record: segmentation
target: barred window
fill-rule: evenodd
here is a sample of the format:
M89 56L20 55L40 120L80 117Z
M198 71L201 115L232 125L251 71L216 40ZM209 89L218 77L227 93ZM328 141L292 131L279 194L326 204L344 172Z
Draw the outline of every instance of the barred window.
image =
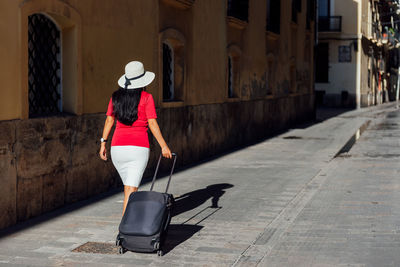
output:
M170 45L166 44L168 43L164 43L162 44L163 54L163 101L170 101L174 99L174 55L173 50Z
M34 14L28 17L28 77L29 117L34 117L49 116L59 114L62 110L61 65L61 44L60 31L53 21L44 15L40 14Z
M171 28L168 28L161 32L159 38L160 56L160 68L159 70L162 76L160 79L160 88L162 91L160 94L160 100L164 107L170 107L178 105L183 105L185 98L185 43L186 43L184 35L175 29Z
M228 98L239 98L240 96L240 65L241 49L236 45L231 45L228 47L227 72L227 94Z

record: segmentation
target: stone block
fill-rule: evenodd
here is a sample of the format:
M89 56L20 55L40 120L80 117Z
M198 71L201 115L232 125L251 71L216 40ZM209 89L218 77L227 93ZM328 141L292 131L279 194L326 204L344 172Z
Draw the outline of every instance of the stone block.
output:
M70 142L68 137L69 133L65 128L65 121L61 118L48 118L44 119L32 119L19 121L16 126L16 140L18 140L15 149L16 156L18 164L17 167L17 172L19 177L28 178L45 175L46 174L51 173L66 167L70 156Z
M71 149L71 166L77 166L86 165L90 161L94 159L99 159L98 153L100 148L100 138L93 136L89 136L85 133L76 133L74 137L74 141L73 145ZM108 157L110 153L110 146L108 143L107 147Z
M72 203L81 200L85 199L87 197L88 181L87 175L88 171L86 167L84 166L80 166L82 167L74 167L67 171L66 176L66 184L65 203Z
M94 158L96 159L85 166L86 170L86 178L88 182L88 196L92 196L106 191L111 188L115 186L117 181L116 172L114 167L110 161L105 162L98 158Z
M104 124L104 117L101 115L89 115L76 122L79 125L75 125L79 130L75 131L72 138L73 142L71 148L71 162L72 166L78 166L82 165L87 164L87 162L94 158L98 158L98 154L100 147L100 137L101 137ZM113 130L110 134L109 139L111 140L113 132ZM110 145L108 144L107 148L109 153Z
M56 137L53 138L45 141L23 141L23 143L18 143L16 151L17 163L18 161L17 170L18 176L26 178L45 175L46 174L61 170L66 168L70 157L69 144L65 144L63 141ZM35 142L39 144L39 148L37 145L31 145L31 142Z
M0 132L2 133L0 136L0 205L1 214L0 221L0 229L16 223L17 216L16 205L16 197L17 183L16 172L15 159L14 155L13 146L15 142L15 122L0 122Z
M17 203L17 217L18 221L22 221L27 219L38 215L42 213L42 208L43 186L43 179L40 175L39 177L28 178L24 178L18 177Z
M43 212L47 212L64 205L65 192L66 184L66 172L63 170L49 174L43 176Z

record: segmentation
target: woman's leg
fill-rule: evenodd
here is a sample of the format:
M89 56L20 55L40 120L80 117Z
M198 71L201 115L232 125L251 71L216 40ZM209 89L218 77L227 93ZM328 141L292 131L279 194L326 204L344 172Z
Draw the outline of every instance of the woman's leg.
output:
M124 215L129 198L130 194L137 191L138 189L138 187L128 186L124 186L124 196L123 211L122 216Z

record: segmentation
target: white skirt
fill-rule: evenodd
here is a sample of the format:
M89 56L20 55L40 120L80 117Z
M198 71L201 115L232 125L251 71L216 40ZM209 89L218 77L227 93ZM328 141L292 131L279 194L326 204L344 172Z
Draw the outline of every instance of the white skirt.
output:
M111 146L111 157L112 161L120 176L124 185L129 186L135 187L139 187L142 177L148 162L150 149L145 147L133 146Z

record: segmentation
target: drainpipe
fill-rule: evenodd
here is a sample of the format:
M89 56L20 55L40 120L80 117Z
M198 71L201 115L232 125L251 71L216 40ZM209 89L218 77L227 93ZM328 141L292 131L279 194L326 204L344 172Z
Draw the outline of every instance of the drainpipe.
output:
M357 42L356 61L356 106L358 110L361 106L361 49L361 43L360 41L362 36L361 32L361 28L362 10L362 1L360 0L358 1L357 16L357 38L356 42Z

